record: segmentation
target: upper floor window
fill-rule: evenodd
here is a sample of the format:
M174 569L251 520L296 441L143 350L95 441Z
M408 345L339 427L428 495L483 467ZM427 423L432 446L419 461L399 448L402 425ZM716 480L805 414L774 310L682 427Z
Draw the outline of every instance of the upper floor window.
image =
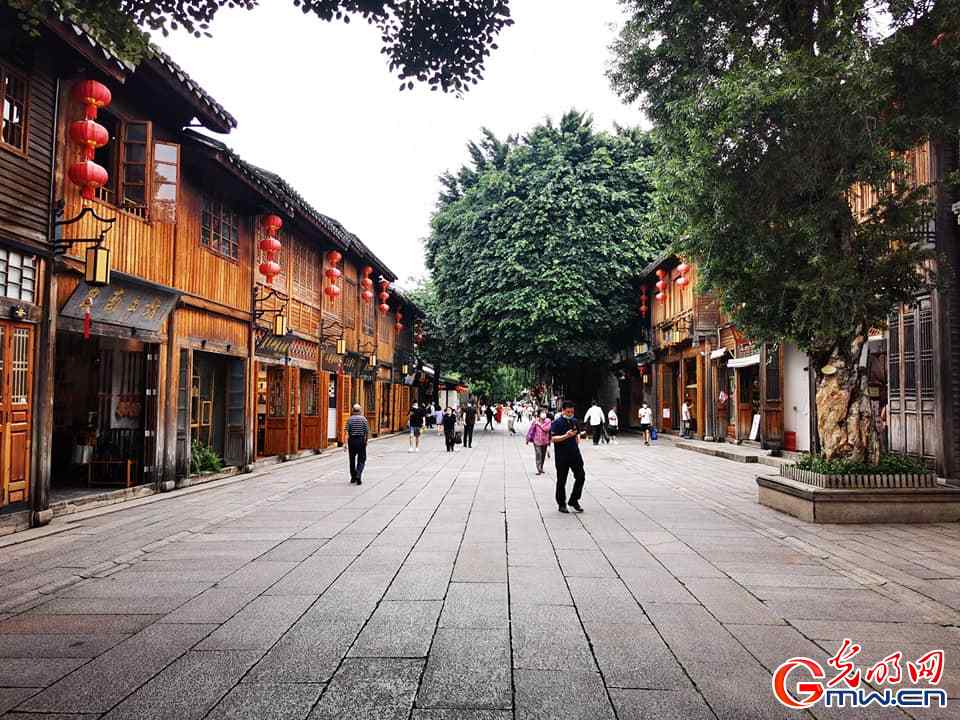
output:
M2 117L0 117L0 145L4 145L20 152L26 152L26 118L28 86L26 78L0 65L0 98L2 98Z
M148 163L151 140L151 123L124 119L108 111L100 111L97 121L107 129L110 139L106 145L96 150L94 160L108 171L108 183L98 190L98 198L142 217L146 217L148 204Z
M236 260L239 256L239 219L237 213L219 201L203 196L202 200L201 221L201 243L213 251L217 253Z
M35 257L0 248L0 295L15 300L34 303L36 274Z

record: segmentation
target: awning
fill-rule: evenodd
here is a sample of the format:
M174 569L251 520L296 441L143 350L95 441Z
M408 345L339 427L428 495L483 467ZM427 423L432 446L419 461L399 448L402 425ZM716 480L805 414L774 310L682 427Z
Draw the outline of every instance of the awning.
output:
M721 348L711 352L710 357L711 360L714 360L722 358L726 356L729 351L725 348Z
M431 366L426 364L422 364L420 369L423 373L431 376L435 375L435 369Z
M730 359L727 363L727 368L741 368L758 365L760 364L760 354L758 353L746 357Z

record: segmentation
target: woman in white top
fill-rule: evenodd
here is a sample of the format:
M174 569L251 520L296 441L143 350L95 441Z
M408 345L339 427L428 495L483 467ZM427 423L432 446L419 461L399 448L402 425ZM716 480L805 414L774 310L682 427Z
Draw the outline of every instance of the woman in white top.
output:
M618 444L617 438L619 426L619 420L615 408L611 408L608 413L607 418L607 425L609 434L612 439L613 444Z
M640 429L646 445L650 445L650 433L653 421L653 415L652 411L646 403L643 403L638 413L640 422Z

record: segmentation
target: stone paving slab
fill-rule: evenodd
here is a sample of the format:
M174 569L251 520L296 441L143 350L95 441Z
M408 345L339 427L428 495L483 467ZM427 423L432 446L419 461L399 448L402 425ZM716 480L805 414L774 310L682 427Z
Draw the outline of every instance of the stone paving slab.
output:
M953 664L960 653L960 526L810 526L756 504L755 469L659 444L646 448L628 435L617 446L583 447L587 476L583 514L561 515L554 506L552 476L537 477L524 441L496 432L478 434L474 448L447 454L436 434L425 435L421 453L407 454L404 437L372 444L364 486L345 483L342 453L272 467L253 482L240 482L166 500L83 513L68 531L0 549L0 719L53 717L173 719L401 718L405 720L650 719L670 720L795 718L772 700L769 674L784 659L803 654L825 662L845 636L862 642L865 665L898 648L911 658L936 647L948 650L943 686L960 707L960 676ZM813 709L815 720L861 720L862 711ZM872 709L869 718L910 720L902 711ZM946 712L912 713L915 718L956 716L953 700Z

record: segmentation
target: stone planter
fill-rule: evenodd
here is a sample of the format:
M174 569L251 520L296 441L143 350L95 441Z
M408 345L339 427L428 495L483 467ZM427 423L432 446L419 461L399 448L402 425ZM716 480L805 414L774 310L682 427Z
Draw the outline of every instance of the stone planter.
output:
M937 480L935 475L929 473L923 474L912 474L908 473L892 474L824 474L809 470L803 470L794 465L784 465L780 471L781 476L819 488L832 489L933 488L937 487Z

